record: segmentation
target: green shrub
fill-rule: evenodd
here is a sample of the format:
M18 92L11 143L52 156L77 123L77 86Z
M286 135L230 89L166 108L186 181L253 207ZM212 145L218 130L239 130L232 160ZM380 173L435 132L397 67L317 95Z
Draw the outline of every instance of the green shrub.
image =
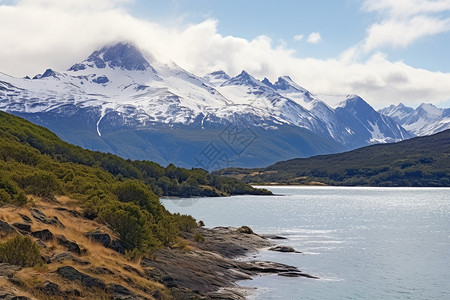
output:
M0 178L0 206L9 204L21 206L27 203L28 200L24 193L13 183L10 181Z
M30 267L42 264L42 261L39 249L37 245L30 237L26 236L16 235L15 237L5 242L0 244L0 262L3 262L24 267Z
M153 216L133 203L121 203L116 201L102 207L98 215L100 219L110 225L118 234L126 250L133 250L136 248L142 252L146 252L151 249L157 247L161 244L155 237L156 225Z
M172 216L165 216L158 224L157 236L164 246L169 246L173 244L177 239L179 232L179 227L174 217Z
M191 232L198 227L198 226L195 219L192 216L188 215L181 215L178 213L177 213L172 216L178 225L179 230L182 231Z
M117 196L119 201L127 203L130 202L135 204L146 210L157 219L161 216L162 212L162 205L160 204L158 196L151 191L146 185L139 181L135 180L127 180L127 181L119 183L116 187L114 191Z
M17 176L15 179L21 188L27 192L33 194L37 196L51 196L52 194L60 192L61 188L58 180L56 176L52 173L45 171L38 170L32 174Z
M254 231L248 226L241 226L238 230L239 233L250 234L254 234Z
M203 243L205 241L205 237L201 234L200 233L196 233L194 236L194 240L197 242Z

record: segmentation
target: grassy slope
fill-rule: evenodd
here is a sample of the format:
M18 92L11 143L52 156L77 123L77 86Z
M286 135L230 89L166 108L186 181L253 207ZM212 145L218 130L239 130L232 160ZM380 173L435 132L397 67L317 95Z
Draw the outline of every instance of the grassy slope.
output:
M238 178L248 183L308 184L321 183L332 185L390 186L450 186L450 130L433 135L415 138L397 143L374 145L339 154L317 156L303 159L294 159L277 163L268 167L259 169L241 169L233 168L222 170L217 174Z

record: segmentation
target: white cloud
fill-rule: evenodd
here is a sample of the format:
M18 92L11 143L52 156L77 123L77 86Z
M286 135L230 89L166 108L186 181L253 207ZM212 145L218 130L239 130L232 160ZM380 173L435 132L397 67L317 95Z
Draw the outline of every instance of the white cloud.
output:
M407 47L422 37L434 35L445 32L450 31L450 18L439 15L450 10L450 0L436 0L432 1L426 0L365 0L363 7L366 11L376 12L381 17L381 21L369 27L363 48L366 53L386 46L401 47Z
M31 75L44 71L48 66L57 70L63 70L84 59L93 51L110 42L121 40L132 41L158 59L171 59L187 70L200 75L216 70L221 69L234 76L244 69L259 78L267 77L273 80L282 75L289 75L296 81L314 93L338 94L355 93L360 95L375 107L400 101L414 105L423 101L436 103L450 99L450 74L430 71L414 68L402 62L392 62L380 54L372 54L367 60L356 62L350 58L358 50L352 49L347 54L335 59L297 58L294 51L282 45L276 45L267 37L262 35L251 40L230 36L223 36L217 32L217 20L207 20L198 24L171 28L133 17L122 8L122 1L104 0L99 1L77 0L28 0L17 2L15 6L0 5L0 71L17 76Z
M438 34L443 32L450 31L450 19L440 19L423 16L416 16L405 20L389 20L382 23L375 24L370 27L368 31L368 35L366 39L364 47L367 52L384 46L407 47L421 37Z
M383 14L387 14L391 18L403 18L416 15L423 14L427 14L438 13L450 10L450 0L382 0L365 0L362 8L368 11L372 11L379 12Z
M304 36L300 34L301 35L296 35L292 38L296 41L301 41L304 37Z
M321 36L319 32L313 32L308 35L307 42L313 44L317 44L322 40Z

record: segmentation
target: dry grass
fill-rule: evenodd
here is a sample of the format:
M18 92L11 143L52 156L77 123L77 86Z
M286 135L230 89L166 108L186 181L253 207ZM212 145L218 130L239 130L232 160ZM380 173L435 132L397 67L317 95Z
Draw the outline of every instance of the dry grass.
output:
M76 289L84 292L86 299L110 299L104 291L84 289L78 282L70 282L62 278L55 272L59 267L69 265L82 272L102 280L107 284L121 284L137 295L149 298L148 291L161 290L164 299L170 299L170 295L167 289L161 284L138 275L145 274L145 270L141 267L140 262L129 261L122 255L84 236L84 233L97 230L108 233L113 238L118 238L108 227L95 221L75 216L70 211L55 209L61 207L81 213L78 202L67 197L58 197L55 202L33 197L33 204L26 207L19 208L10 206L0 208L0 219L9 223L24 222L19 214L27 215L33 220L32 231L48 229L55 235L63 235L69 240L75 242L87 252L77 258L90 263L86 265L81 265L72 261L65 261L46 265L42 267L26 268L16 273L15 277L24 283L24 291L32 291L35 299L64 299L60 297L49 297L35 288L47 281L51 281L62 286L64 291ZM31 207L37 208L43 212L50 218L55 216L65 225L64 229L59 227L41 223L33 219L30 212ZM46 243L47 248L41 250L42 254L49 257L56 253L68 251L54 239ZM106 268L114 274L92 274L92 268ZM138 270L137 272L125 270L126 265ZM0 286L3 286L1 277ZM11 286L9 282L4 284Z

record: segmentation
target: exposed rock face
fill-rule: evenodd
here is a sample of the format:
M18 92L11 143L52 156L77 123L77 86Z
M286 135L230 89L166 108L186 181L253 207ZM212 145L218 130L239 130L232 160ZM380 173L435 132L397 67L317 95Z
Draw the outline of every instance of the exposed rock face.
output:
M95 232L89 232L85 234L86 237L91 239L102 244L103 246L108 247L109 247L111 243L111 239L109 235L109 234L97 231Z
M11 226L7 223L1 220L0 221L0 233L4 235L6 235L11 234L16 232L16 230Z
M19 266L12 265L7 263L0 263L0 276L11 277L18 271L21 269ZM0 299L2 299L1 296Z
M88 288L96 288L105 289L106 287L105 283L101 280L97 278L92 277L86 274L80 272L73 267L69 266L66 266L58 268L56 272L64 278L72 281L72 280L81 282L82 285Z
M66 247L68 251L81 255L81 249L79 245L75 242L67 240L65 236L63 235L61 235L57 237L57 240L59 244L64 246Z
M37 209L33 208L35 209L31 209L31 213L33 217L34 218L39 221L45 224L57 226L64 228L66 227L59 221L57 217L49 218L41 211Z
M15 222L17 223L13 223L12 225L19 230L25 232L31 232L31 225L29 224L21 223Z
M313 276L303 273L295 267L278 263L262 261L236 261L232 259L263 247L274 245L262 236L254 234L241 233L237 228L227 227L219 227L211 229L200 228L196 230L205 237L204 242L196 242L195 246L201 250L190 251L186 253L167 249L163 249L157 252L154 260L143 259L141 263L147 275L171 289L172 296L177 299L189 298L183 291L183 287L213 299L245 299L241 292L233 290L236 281L249 279L253 276L264 274L286 274L282 276L315 278ZM185 238L193 241L193 234L183 233Z
M45 230L35 231L31 233L32 236L41 240L45 242L45 241L49 241L53 239L53 235L51 231L47 229L43 229Z

